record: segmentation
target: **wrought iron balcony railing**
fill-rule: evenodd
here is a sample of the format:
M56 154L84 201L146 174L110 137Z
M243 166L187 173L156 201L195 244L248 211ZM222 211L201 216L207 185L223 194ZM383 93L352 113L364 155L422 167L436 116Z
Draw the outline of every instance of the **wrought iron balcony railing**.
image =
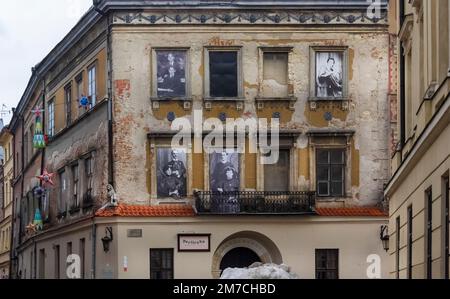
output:
M198 215L304 215L315 214L315 192L267 192L269 191L257 192L242 191L232 192L223 192L199 191L194 193L196 202L195 204Z

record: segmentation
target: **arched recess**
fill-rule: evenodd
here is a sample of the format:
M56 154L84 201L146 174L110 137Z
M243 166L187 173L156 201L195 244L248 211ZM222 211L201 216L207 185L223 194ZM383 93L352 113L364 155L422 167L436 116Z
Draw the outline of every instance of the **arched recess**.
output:
M212 277L216 279L220 278L221 271L220 266L223 257L231 250L242 247L250 249L255 252L263 263L268 263L283 264L281 253L274 242L266 236L260 233L251 231L242 231L229 236L219 245L214 253L212 263Z

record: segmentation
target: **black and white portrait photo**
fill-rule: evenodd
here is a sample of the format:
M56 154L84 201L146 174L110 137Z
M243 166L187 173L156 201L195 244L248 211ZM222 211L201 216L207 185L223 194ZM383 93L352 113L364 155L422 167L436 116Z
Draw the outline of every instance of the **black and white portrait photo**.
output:
M227 150L220 153L212 153L210 156L210 183L211 191L216 192L228 192L239 191L240 184L239 169L239 154L234 150Z
M339 98L343 97L344 93L343 78L343 60L344 56L343 52L316 52L316 97L321 98Z
M239 155L235 150L229 150L219 153L214 153L210 155L210 186L213 193L212 204L211 208L213 212L228 213L239 213L240 208L237 191L241 190L240 189Z
M157 67L157 93L158 97L174 98L179 97L186 97L186 51L156 51Z
M182 149L161 148L157 150L157 192L158 198L172 198L179 199L187 196L186 162L187 160L186 155L186 151Z

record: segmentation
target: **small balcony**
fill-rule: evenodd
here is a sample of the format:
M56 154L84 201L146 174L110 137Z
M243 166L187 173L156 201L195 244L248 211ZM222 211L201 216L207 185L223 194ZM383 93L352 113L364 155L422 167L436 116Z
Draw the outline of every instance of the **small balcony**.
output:
M267 192L269 191L257 192L240 191L234 192L222 192L200 191L194 193L195 199L195 206L198 215L315 215L315 192Z

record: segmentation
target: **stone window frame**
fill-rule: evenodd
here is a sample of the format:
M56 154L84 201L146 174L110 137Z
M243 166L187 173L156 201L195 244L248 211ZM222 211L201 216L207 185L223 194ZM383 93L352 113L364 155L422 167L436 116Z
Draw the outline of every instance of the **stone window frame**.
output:
M334 202L337 200L343 200L352 198L352 148L351 148L353 137L355 132L351 131L339 132L308 132L309 142L309 148L310 182L310 190L317 190L316 159L317 149L343 149L345 152L345 162L344 185L344 195L340 197L331 196L329 197L317 196L317 201L328 202ZM332 142L316 142L319 140L325 140L328 138L333 138ZM342 141L338 142L340 138Z
M243 102L245 101L244 84L243 61L243 46L236 45L238 46L205 46L204 49L204 97L205 105L210 106L211 103L216 102L226 101ZM238 93L237 97L211 97L210 92L210 71L209 67L210 61L209 52L237 52L237 60L238 74L237 78L238 82Z
M151 77L150 92L151 96L150 99L152 103L152 108L156 110L160 107L160 102L180 101L185 103L185 109L188 110L190 109L190 104L192 101L191 70L192 68L191 63L191 47L184 47L153 47L151 50L151 59L150 63L151 67ZM186 92L185 97L168 98L166 97L158 97L158 86L157 69L158 65L157 58L157 51L184 51L186 54Z
M297 98L295 97L293 88L295 80L294 79L294 72L293 55L294 47L290 46L282 47L276 47L262 46L258 48L258 82L259 84L257 97L255 99L257 106L258 110L264 109L264 102L276 102L287 101L289 105L289 109L295 110L295 103L297 102ZM262 87L264 79L264 53L284 53L288 54L287 69L288 73L287 75L288 95L285 97L264 97Z
M151 192L150 196L152 205L165 204L189 204L193 194L193 182L192 178L193 174L193 157L190 144L189 146L179 146L175 148L182 149L186 151L186 188L187 186L186 195L186 199L182 199L178 200L171 198L158 198L157 189L158 184L157 183L157 151L159 148L172 149L171 142L171 138L165 137L154 137L150 137L150 186Z
M311 108L315 108L318 102L341 102L344 109L344 105L348 105L349 97L349 46L326 46L318 45L316 46L310 46L310 87L309 100ZM325 97L316 97L316 54L320 52L343 52L343 80L344 84L343 93L343 97L339 98Z
M224 142L224 147L215 146L204 148L203 152L204 162L204 187L206 191L211 191L210 180L210 157L212 149L230 150L232 148L226 148L225 144ZM239 191L245 191L246 189L245 174L245 170L246 152L243 153L239 152L240 148L236 146L233 148L239 156L239 174L240 186Z

